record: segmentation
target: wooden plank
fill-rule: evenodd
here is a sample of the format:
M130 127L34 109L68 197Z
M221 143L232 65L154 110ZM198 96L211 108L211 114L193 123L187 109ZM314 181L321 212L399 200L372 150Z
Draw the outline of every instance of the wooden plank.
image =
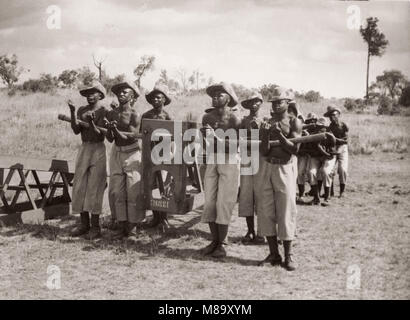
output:
M58 172L53 172L51 177L47 188L45 192L45 195L42 200L41 207L41 208L45 207L50 198L52 191L52 190L54 186L55 180L57 176Z
M37 206L30 192L30 189L27 183L25 175L22 169L18 169L18 172L20 176L22 182L25 188L26 193L29 200L32 205L33 209L37 209Z
M75 167L75 163L72 161L63 160L55 159L40 159L19 157L5 156L0 156L0 168L6 169L11 168L18 168L28 170L46 171L50 172L57 171L69 173L74 173Z
M22 181L21 180L18 187L20 187L17 189L15 194L13 198L10 206L12 207L16 204L18 199L21 192L25 190L25 187ZM24 174L25 178L27 178L30 172L30 170L29 170ZM10 190L11 190L10 186L9 189Z
M4 227L14 225L18 223L29 224L39 224L43 223L47 220L66 215L70 214L71 209L69 204L56 204L58 205L49 206L44 208L40 208L22 212L18 212L13 214L4 215L0 215L0 226Z
M16 203L16 204L13 208L9 207L7 208L6 206L0 207L0 214L13 214L17 212L21 212L30 210L32 209L32 205L29 201L25 201L25 202ZM66 197L62 196L59 196L52 198L49 202L45 207L53 205L60 204L69 203L68 199ZM41 208L42 203L42 199L37 199L35 201L37 208Z
M32 170L32 174L34 179L36 183L36 186L30 185L30 188L37 188L39 191L42 198L44 198L45 195L42 184L41 183L37 173L36 170Z

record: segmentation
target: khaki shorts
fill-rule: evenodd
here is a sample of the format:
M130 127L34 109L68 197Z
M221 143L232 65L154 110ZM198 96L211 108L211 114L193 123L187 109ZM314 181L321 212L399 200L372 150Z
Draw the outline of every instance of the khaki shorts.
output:
M292 159L286 164L274 164L264 161L260 168L263 181L260 185L259 192L261 199L258 211L258 226L261 236L277 236L281 240L293 240L296 232L296 218L297 214L296 199L296 184L297 172L294 159Z

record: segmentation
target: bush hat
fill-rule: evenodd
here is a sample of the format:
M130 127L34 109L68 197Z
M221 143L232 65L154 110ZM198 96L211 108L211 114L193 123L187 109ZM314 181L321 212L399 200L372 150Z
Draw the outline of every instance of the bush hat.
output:
M224 82L220 82L222 83L212 85L206 88L206 92L211 98L214 94L214 92L219 90L229 95L231 98L230 102L228 104L229 107L233 107L237 105L238 103L238 99L231 85L228 84Z
M112 85L111 91L116 95L118 95L121 90L121 89L126 88L132 89L134 91L135 97L136 98L138 98L141 94L138 88L133 81L129 80L114 85L113 87Z
M292 92L289 90L283 87L277 87L276 90L276 94L267 102L273 102L282 100L286 100L290 101L293 100L294 96Z
M307 114L306 120L317 120L318 118L316 114L312 112L311 112Z
M327 109L326 113L324 113L323 117L330 117L331 114L335 112L339 112L337 113L341 114L341 110L337 107L333 105L329 105L327 108Z
M325 127L327 127L327 122L325 117L322 117L318 118L318 119L316 123L316 126Z
M253 92L247 99L242 101L241 104L245 109L249 109L251 108L253 103L255 100L259 100L262 104L263 102L263 98L261 94L257 92Z
M165 99L165 101L164 105L167 105L171 103L171 100L168 93L168 89L166 86L158 84L159 85L155 85L152 91L147 94L146 95L146 99L148 103L152 105L153 103L153 97L156 93L160 93L164 95Z
M93 81L91 84L91 85L85 87L79 91L80 94L85 97L89 94L93 92L98 92L102 94L102 99L104 99L106 95L106 90L104 87L101 83L97 81Z

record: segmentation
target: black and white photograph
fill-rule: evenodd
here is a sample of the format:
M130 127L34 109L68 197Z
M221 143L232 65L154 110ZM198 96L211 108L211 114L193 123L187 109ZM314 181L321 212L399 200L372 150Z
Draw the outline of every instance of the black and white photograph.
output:
M200 318L226 315L253 318L262 313L251 301L296 300L410 300L410 1L252 0L0 0L0 300L151 300L155 304L138 304L155 319Z

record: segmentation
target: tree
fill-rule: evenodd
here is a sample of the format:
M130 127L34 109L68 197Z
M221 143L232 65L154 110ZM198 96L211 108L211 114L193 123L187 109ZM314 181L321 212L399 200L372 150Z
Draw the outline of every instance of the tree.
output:
M191 84L196 86L196 89L198 92L200 83L204 82L206 80L203 78L204 74L203 73L198 70L200 69L197 69L193 71L192 75L188 79Z
M410 84L408 83L406 87L402 90L402 92L401 96L399 100L399 103L403 106L409 107L410 105Z
M93 56L93 61L95 66L98 70L98 76L99 74L98 78L101 83L102 80L102 73L103 71L102 66L105 60L106 59L102 60L96 60L95 56L94 55L93 53L92 58Z
M96 77L95 73L91 71L89 67L87 66L86 66L79 69L78 70L78 78L80 82L81 85L86 85L84 86L91 85L91 84Z
M383 56L385 49L389 43L384 34L378 30L377 24L379 20L375 17L367 17L367 23L366 27L360 26L360 32L364 41L368 44L367 59L367 63L366 86L366 101L369 97L369 72L370 56Z
M152 71L154 68L155 56L151 55L144 55L143 57L142 55L140 62L134 70L134 74L136 77L136 84L140 89L141 85L141 81L142 77L144 77L148 71Z
M304 99L308 102L317 102L322 98L319 92L311 90L304 94Z
M23 67L18 67L18 60L17 55L13 54L14 55L9 55L5 54L5 55L0 56L0 76L4 84L6 84L9 90L11 90L16 82L17 82L20 75L25 71Z
M58 77L58 81L62 82L64 87L67 88L73 88L78 78L78 71L74 70L64 70Z
M157 82L158 84L162 84L168 86L169 80L167 73L168 72L164 69L162 69L160 73L160 77L158 81Z
M186 92L188 88L188 84L189 80L188 78L187 71L185 68L181 67L179 68L178 68L176 72L178 79L180 82L182 86L183 91Z
M383 74L376 77L376 86L379 88L384 89L384 93L389 93L391 99L395 101L401 95L402 91L407 84L407 80L405 76L398 70L391 70L389 71L384 71Z
M24 82L22 86L23 90L27 91L36 92L54 92L57 87L58 81L57 77L53 76L49 74L42 73L39 79L31 79Z
M266 102L268 100L277 94L277 91L278 85L274 84L267 84L269 85L264 84L260 89L259 87L259 91L263 97Z

